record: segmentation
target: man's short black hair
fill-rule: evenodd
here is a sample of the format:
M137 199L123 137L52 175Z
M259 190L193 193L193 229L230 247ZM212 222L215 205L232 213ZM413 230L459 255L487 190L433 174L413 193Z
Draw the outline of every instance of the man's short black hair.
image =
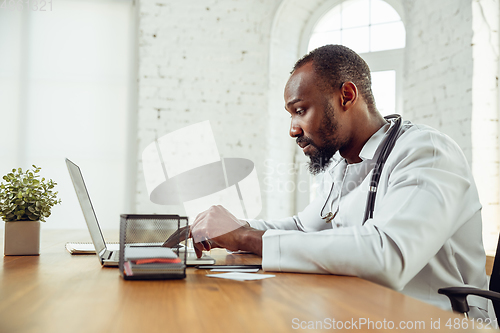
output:
M317 86L322 90L327 92L336 91L341 88L343 83L350 81L354 83L367 104L370 112L376 111L375 103L371 88L371 80L370 69L364 60L356 53L347 47L340 45L325 45L314 50L297 61L291 73L292 74L299 68L307 63L312 62L315 73L321 79Z

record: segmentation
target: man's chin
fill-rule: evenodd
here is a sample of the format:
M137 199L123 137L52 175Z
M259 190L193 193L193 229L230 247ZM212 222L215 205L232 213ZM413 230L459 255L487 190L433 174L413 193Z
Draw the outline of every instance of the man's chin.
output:
M327 169L331 162L331 159L318 159L312 158L309 156L310 157L310 161L308 163L308 168L309 172L313 175L316 175L323 172Z

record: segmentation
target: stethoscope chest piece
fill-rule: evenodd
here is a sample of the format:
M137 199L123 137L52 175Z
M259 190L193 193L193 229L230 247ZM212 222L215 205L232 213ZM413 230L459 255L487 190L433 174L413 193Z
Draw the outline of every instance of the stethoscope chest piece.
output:
M321 218L325 220L325 223L331 223L331 222L335 217L336 214L331 213L333 212L329 212L324 216Z

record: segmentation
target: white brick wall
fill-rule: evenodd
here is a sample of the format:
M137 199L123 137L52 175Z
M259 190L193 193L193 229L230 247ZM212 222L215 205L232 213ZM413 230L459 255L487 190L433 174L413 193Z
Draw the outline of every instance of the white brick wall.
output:
M182 207L162 207L149 202L140 161L143 149L155 138L185 126L205 120L210 120L220 153L225 157L245 157L256 163L258 173L262 176L263 162L266 151L267 104L269 40L271 26L279 0L254 0L250 1L212 0L169 1L165 0L140 0L139 5L139 57L138 168L136 210L141 213L156 212L171 212L182 213Z
M461 146L470 164L472 157L471 131L472 93L472 11L471 0L443 0L439 1L429 0L405 0L407 41L405 59L404 106L405 118L417 123L424 123L442 131L454 139Z

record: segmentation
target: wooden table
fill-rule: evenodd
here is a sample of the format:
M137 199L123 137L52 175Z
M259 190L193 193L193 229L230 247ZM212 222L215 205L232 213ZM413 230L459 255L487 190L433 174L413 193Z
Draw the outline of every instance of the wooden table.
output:
M164 281L123 281L116 268L102 268L94 255L70 255L64 248L65 241L89 241L87 231L42 230L41 256L5 256L0 267L0 332L11 333L21 332L46 333L68 332L72 333L119 332L278 332L303 331L311 325L318 327L320 322L327 331L330 324L355 326L348 331L366 332L369 322L382 328L371 330L379 332L393 332L402 322L415 328L405 330L411 332L426 332L431 330L431 322L440 321L441 331L457 331L444 326L448 320L461 320L461 317L370 282L353 277L306 274L275 273L275 278L243 282L206 277L208 270L187 269L187 279ZM212 255L218 259L218 264L260 263L260 258L252 255L229 255L223 250L213 250ZM389 330L392 321L394 328Z

